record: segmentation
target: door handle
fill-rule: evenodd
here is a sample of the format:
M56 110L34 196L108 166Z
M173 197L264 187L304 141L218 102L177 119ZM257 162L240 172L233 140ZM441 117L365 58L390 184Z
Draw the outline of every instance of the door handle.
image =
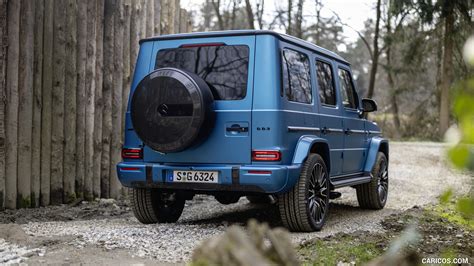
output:
M230 127L227 127L226 130L228 132L234 132L241 133L248 132L248 127L243 127L239 125L235 124Z
M322 127L324 128L321 128L321 133L324 135L328 134L329 132L330 134L330 130L326 127Z
M348 127L345 131L344 129L344 133L347 135L349 135L353 133Z

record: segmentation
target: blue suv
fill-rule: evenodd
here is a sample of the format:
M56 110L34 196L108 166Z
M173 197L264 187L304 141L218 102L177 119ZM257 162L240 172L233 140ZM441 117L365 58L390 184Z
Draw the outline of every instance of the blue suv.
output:
M362 208L381 209L386 204L388 189L388 167L389 147L376 124L365 119L367 113L377 110L374 100L359 98L352 77L350 64L337 54L297 38L269 31L245 30L168 35L141 40L125 121L125 140L122 152L123 161L117 165L118 177L123 185L129 188L135 217L142 223L176 222L182 213L186 200L191 200L195 194L210 194L223 204L235 203L244 195L252 202L277 202L283 224L292 231L313 231L322 229L328 214L329 200L340 196L336 189L347 186L355 187L359 204Z

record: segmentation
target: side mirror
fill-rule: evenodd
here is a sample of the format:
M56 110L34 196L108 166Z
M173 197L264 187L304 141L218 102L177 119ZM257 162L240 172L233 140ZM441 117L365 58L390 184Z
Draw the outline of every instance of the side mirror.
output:
M377 105L375 101L371 99L364 98L363 100L362 98L362 110L365 114L366 113L377 111Z

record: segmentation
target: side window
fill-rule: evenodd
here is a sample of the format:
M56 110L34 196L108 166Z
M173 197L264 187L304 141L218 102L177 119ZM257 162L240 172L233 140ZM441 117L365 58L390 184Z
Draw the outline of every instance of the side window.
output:
M317 78L318 82L320 100L322 104L336 106L336 96L335 92L333 74L331 65L325 62L317 60L316 63Z
M282 58L282 66L283 84L283 88L288 99L290 101L305 103L311 103L312 101L311 81L310 72L310 65L308 57L304 54L299 52L287 49L283 49Z
M358 107L357 104L357 95L356 95L351 76L350 72L344 69L339 69L339 79L340 91L342 98L342 100L344 107L349 108L355 109Z

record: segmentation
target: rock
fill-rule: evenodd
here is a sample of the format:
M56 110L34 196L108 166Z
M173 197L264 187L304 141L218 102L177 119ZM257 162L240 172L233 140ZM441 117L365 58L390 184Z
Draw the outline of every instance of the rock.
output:
M250 220L247 227L248 233L240 226L230 226L225 233L212 238L202 243L199 247L195 249L192 257L193 263L207 265L299 265L298 259L290 240L288 232L283 229L270 229L267 224L259 224L254 220Z
M114 204L116 205L116 201L117 200L109 198L111 199L100 199L99 202L99 206L103 206L103 207L115 205Z

